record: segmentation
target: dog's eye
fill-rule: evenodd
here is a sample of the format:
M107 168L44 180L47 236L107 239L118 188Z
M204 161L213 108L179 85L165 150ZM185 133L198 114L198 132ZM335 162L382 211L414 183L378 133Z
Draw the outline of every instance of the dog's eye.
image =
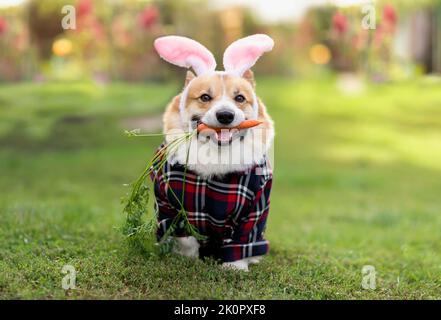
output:
M237 102L240 103L242 103L246 100L244 96L240 94L238 95L233 99Z
M208 102L212 100L212 97L210 95L206 94L202 94L200 98L201 101L204 102Z

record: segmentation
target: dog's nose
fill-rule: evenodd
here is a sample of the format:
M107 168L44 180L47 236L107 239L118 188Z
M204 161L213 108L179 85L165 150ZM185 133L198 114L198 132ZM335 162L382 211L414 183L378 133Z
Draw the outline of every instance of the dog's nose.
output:
M216 117L219 122L220 123L226 125L227 125L233 122L235 116L234 112L226 110L221 110L216 113Z

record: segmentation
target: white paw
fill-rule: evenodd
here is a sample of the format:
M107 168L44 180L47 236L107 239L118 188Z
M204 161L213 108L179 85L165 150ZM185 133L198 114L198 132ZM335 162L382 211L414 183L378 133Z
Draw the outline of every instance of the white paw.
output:
M248 266L248 261L245 259L241 259L243 260L239 260L232 262L226 262L222 264L222 268L223 267L228 269L237 270L248 272L249 271Z
M174 248L174 252L181 255L192 258L198 258L199 256L199 249L200 245L196 239L192 236L188 237L175 237L176 242L176 246Z
M247 260L249 264L256 264L260 263L261 259L262 261L263 256L257 256L253 257L246 258L246 260Z

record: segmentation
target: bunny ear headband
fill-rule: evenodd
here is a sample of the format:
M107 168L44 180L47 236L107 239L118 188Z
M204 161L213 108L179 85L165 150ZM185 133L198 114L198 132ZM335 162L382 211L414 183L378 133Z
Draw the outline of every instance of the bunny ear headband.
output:
M205 47L196 41L185 37L175 36L166 36L155 39L154 46L159 55L168 62L175 65L186 68L193 68L197 76L215 72L216 66L216 62L212 53ZM274 41L269 36L262 34L256 34L238 40L229 45L224 53L223 62L225 73L241 76L254 65L263 53L271 51L274 45ZM188 87L182 93L180 109L183 110ZM255 109L257 114L257 102L255 98Z
M165 36L155 40L154 45L159 55L165 60L170 63L181 67L188 68L192 67L197 76L207 73L215 71L216 66L216 62L211 52L197 41L185 37L175 36ZM225 51L223 58L224 67L226 72L242 76L245 71L253 66L261 55L266 52L271 51L274 45L273 41L269 36L262 34L256 34L238 40L232 43Z

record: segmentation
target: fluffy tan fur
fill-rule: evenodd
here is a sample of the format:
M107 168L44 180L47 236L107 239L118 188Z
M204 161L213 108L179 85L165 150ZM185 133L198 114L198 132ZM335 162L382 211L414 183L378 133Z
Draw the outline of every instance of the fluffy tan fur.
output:
M189 130L189 124L193 116L203 116L214 105L222 99L228 99L236 105L243 113L246 119L253 119L255 115L253 107L255 96L255 83L252 71L248 69L242 77L221 73L217 73L195 77L193 73L189 71L186 76L185 87L189 85L184 114L181 114L180 107L181 94L174 97L167 107L163 117L163 130L169 142L176 137L170 133L185 132ZM270 147L274 133L273 122L263 102L256 97L258 106L257 119L263 123L255 128L265 129L260 137L262 144L266 145L265 152ZM199 98L204 94L209 94L213 99L208 102L204 102ZM245 101L241 103L235 101L234 97L240 94L245 97ZM251 143L245 139L244 143ZM219 148L221 153L222 148ZM217 170L213 169L214 173Z

